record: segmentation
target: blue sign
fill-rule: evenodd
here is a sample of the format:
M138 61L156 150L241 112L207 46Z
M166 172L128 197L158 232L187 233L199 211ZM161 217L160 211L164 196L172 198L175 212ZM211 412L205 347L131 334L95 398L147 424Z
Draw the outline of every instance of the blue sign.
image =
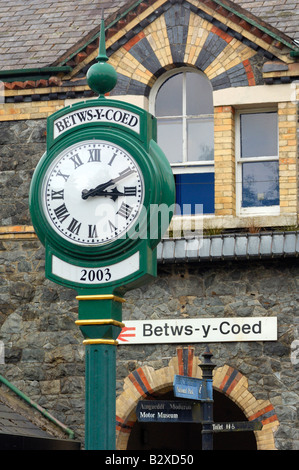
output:
M175 375L173 384L174 392L175 397L178 397L202 401L208 401L213 399L212 379L201 379L185 376Z

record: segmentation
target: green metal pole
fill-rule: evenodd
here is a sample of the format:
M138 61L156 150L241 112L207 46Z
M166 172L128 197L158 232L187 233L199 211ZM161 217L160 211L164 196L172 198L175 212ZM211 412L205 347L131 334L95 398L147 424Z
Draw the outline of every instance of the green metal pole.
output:
M123 326L121 322L121 304L124 300L113 295L84 295L76 297L79 301L79 318L76 322L85 338L83 342L86 346L85 371L85 450L115 450L116 444L116 352L117 338Z
M115 388L116 378L116 361L115 346L107 344L88 344L86 347L86 387L85 434L85 450L115 450L115 444L116 412L115 408L116 394Z

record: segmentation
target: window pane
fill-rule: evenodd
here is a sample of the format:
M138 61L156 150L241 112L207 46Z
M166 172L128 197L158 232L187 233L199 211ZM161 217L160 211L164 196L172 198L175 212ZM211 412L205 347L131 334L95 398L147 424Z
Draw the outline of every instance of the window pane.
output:
M257 207L264 206L279 205L279 192L278 169L278 161L272 162L261 162L243 163L242 168L242 179L243 183L242 188L242 207Z
M179 174L175 176L176 182L176 202L180 207L180 213L185 215L190 214L207 214L214 213L214 173L194 173L190 174Z
M156 104L155 113L156 117L163 116L181 116L183 112L182 103L182 96L183 74L179 73L171 77L163 83L158 92L156 98Z
M188 161L204 161L209 160L209 161L214 159L214 129L213 118L209 119L188 119L187 124L188 157Z
M213 114L213 101L212 88L210 82L204 75L197 73L186 73L186 111L187 115Z
M183 143L182 128L182 119L178 119L174 120L170 119L163 119L157 121L157 134L159 146L161 147L164 152L170 163L178 163L182 162L183 157L182 152Z
M256 113L254 114L244 114L240 116L241 122L241 157L245 158L248 157L271 156L278 156L277 144L278 140L277 127L278 129L277 120L277 113Z

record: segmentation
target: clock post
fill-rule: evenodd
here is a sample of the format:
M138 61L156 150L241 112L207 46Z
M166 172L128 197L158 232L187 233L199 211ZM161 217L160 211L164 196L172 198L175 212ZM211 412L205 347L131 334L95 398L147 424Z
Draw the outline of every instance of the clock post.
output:
M85 352L85 435L85 450L115 450L116 416L115 406L116 396L115 386L116 382L116 354L117 338L123 326L122 322L114 318L121 319L121 313L123 298L112 295L82 295L77 297L79 304L79 314L80 320L75 321L84 336Z
M76 290L79 309L76 323L83 335L86 348L86 381L85 446L86 450L115 450L116 416L115 410L116 394L116 353L117 339L123 327L122 314L123 297L126 292L149 282L157 276L157 262L156 247L167 229L173 213L175 200L175 187L173 175L168 161L156 141L156 120L152 115L137 106L117 100L109 100L104 96L116 86L117 78L115 70L106 61L104 22L102 18L99 54L96 63L91 66L87 74L88 85L98 94L98 98L73 104L64 108L49 116L47 124L47 149L36 167L30 187L29 204L33 226L46 251L45 267L46 277L57 284Z

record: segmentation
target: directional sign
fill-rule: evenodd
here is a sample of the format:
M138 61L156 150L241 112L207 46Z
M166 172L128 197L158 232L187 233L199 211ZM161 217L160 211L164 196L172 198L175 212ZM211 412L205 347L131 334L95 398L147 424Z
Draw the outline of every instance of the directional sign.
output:
M138 402L136 412L138 421L147 422L169 422L173 423L177 422L194 423L200 423L202 420L200 404L180 401L169 401L143 400Z
M207 379L205 380L200 379L186 376L175 375L173 384L174 390L174 395L177 397L202 401L207 400L212 400L212 380Z
M260 341L273 341L277 340L277 317L224 317L222 318L201 318L185 319L133 320L125 321L125 327L118 338L119 344L124 345L138 344L175 343L188 343L221 342Z
M247 421L243 422L227 422L213 423L213 432L228 432L249 431L255 431L260 430L263 428L263 424L261 422L257 421Z

